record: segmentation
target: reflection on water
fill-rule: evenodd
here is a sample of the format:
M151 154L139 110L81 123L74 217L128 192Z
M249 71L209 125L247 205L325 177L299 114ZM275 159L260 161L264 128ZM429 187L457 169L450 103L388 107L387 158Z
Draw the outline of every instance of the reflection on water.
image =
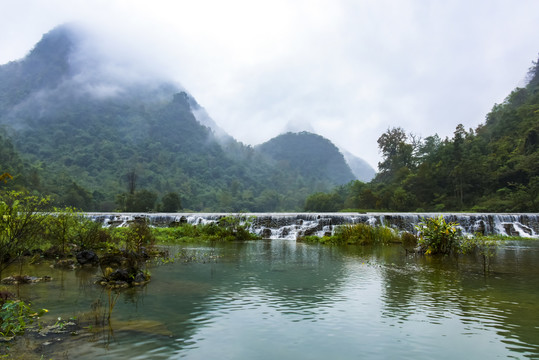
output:
M484 277L481 261L470 257L452 258L431 258L407 255L400 246L343 248L314 246L288 241L273 240L219 245L215 248L195 247L190 251L204 253L213 252L219 255L218 261L167 264L152 269L152 282L142 289L132 289L122 292L114 306L109 328L105 327L89 336L80 336L55 348L58 354L67 353L71 359L211 359L220 357L237 359L348 358L491 358L496 357L539 358L539 290L539 242L509 242L501 248L492 262L492 272ZM37 306L48 308L50 317L95 314L106 315L108 294L92 283L97 274L86 270L64 272L43 267L35 270L50 274L55 279L50 283L20 287L21 295L31 299Z

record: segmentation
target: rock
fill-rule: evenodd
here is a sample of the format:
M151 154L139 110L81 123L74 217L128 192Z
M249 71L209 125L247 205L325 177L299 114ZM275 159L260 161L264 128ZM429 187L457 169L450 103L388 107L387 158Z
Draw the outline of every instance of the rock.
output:
M147 280L145 274L141 272L138 272L134 279L134 282L139 283L145 282Z
M262 238L267 239L271 238L272 232L270 228L264 228L261 233Z
M99 259L98 255L94 252L89 250L84 250L82 251L81 251L76 254L76 258L79 264L82 265L90 265L94 266L99 264Z
M0 304L1 304L8 300L16 298L14 297L16 296L12 293L6 290L1 290L0 293Z
M112 281L119 281L128 282L129 280L129 274L127 270L123 269L118 269L116 270L110 274L109 279Z
M474 233L482 235L485 235L486 228L485 223L483 220L478 220L474 225L473 229Z
M54 266L55 268L66 269L75 269L75 261L72 259L66 259L62 260L59 260Z
M3 279L2 279L1 283L5 285L27 284L32 283L45 282L50 281L53 279L49 276L37 277L25 275L19 276L21 275L18 275L14 276L10 276Z

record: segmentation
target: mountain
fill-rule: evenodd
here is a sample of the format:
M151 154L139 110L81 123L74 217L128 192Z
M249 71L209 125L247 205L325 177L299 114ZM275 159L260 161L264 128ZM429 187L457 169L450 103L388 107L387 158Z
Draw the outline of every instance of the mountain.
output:
M375 179L367 184L357 182L338 187L329 193L314 194L307 198L305 209L310 211L354 209L385 211L445 212L452 211L507 213L537 213L539 209L539 59L529 68L526 87L514 89L501 104L495 104L486 117L486 121L473 129L465 129L462 124L457 124L452 138L443 140L436 134L418 141L409 137L403 128L388 129L378 140L383 158ZM522 230L532 234L534 230L528 229Z
M341 152L350 168L357 179L363 182L368 182L372 180L376 175L376 171L364 160L360 158L345 150L341 149Z
M291 211L301 209L305 197L315 191L322 191L354 179L342 156L326 138L303 134L293 139L294 154L285 154L287 134L255 149L238 142L219 128L207 113L185 89L173 83L131 71L129 67L93 50L91 36L75 25L63 25L44 35L40 42L23 59L0 66L0 140L4 146L0 150L0 159L6 159L0 170L13 172L16 179L1 186L29 190L53 195L56 205L71 205L86 210L110 211L115 209L135 211L160 210L159 200L170 194L179 194L183 208L200 211ZM300 152L298 145L310 150ZM271 149L271 143L283 154Z
M256 150L270 158L282 168L297 172L302 177L307 179L325 181L333 185L344 184L355 179L355 177L338 148L330 141L322 136L307 132L303 132L295 133L289 132L278 136L256 147Z

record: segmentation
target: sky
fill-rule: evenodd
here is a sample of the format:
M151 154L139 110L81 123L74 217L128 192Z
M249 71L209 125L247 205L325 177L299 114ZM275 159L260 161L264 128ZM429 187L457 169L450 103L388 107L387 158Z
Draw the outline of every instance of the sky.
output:
M517 87L525 86L527 72L539 55L539 1L535 0L393 0L188 0L92 0L0 0L0 64L19 59L29 52L42 35L60 24L75 22L92 30L98 40L100 55L117 60L134 76L160 77L180 83L225 131L245 144L256 145L287 131L310 131L328 138L338 146L365 160L376 169L380 156L376 141L388 128L398 127L424 138L435 134L451 138L457 125L462 124L468 129L477 127L496 103L500 103Z

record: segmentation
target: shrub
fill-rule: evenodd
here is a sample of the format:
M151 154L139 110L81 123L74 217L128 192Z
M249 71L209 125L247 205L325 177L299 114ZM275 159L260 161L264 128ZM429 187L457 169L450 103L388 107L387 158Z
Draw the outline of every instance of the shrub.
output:
M0 192L0 272L12 263L22 256L23 252L29 250L38 245L38 241L43 231L43 224L46 216L43 212L49 207L49 199L35 196L31 196L26 193L10 191L11 192Z
M408 253L408 251L412 251L417 247L418 241L418 237L410 232L405 231L401 233L401 241L403 246Z
M468 237L464 239L461 244L460 250L462 254L469 253L475 253L482 257L483 263L483 271L486 275L490 270L490 260L494 255L497 249L498 244L496 240L490 239L484 236L480 235L476 235L475 237Z
M460 245L459 241L460 237L458 229L457 230L458 223L452 222L447 223L442 215L435 218L427 218L422 220L416 227L419 233L419 243L423 251L426 255L433 254L449 254L458 250Z
M353 244L358 245L381 244L387 244L392 242L396 242L400 240L399 236L395 230L386 226L373 226L363 223L359 223L357 224L340 226L335 229L335 233L330 242L337 244Z

